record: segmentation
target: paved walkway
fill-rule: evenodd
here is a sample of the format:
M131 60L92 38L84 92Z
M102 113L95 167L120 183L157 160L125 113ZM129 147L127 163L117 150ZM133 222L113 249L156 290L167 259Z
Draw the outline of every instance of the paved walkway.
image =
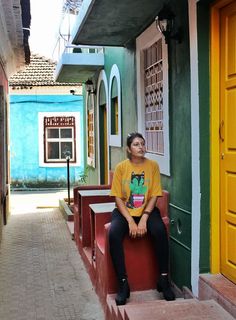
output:
M0 249L0 320L104 320L104 314L79 255L75 244L72 240L66 225L59 210L51 207L58 206L58 198L63 193L23 193L17 192L11 196L12 213L8 223L4 228L2 242Z

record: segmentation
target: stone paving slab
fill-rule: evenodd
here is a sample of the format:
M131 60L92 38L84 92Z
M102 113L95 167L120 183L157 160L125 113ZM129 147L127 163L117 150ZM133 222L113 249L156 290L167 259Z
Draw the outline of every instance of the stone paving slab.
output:
M44 209L35 209L31 206L31 211L22 210L13 209L8 225L4 227L2 241L0 249L0 320L104 320L104 316L102 308L78 252L75 244L72 240L65 221L58 208ZM34 201L32 197L30 201ZM25 208L22 203L22 208Z

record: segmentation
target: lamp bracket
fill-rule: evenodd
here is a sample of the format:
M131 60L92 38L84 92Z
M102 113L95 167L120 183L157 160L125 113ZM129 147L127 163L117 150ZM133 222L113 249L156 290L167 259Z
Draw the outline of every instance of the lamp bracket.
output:
M156 23L156 27L163 35L165 39L166 44L169 44L170 40L171 39L175 40L179 43L181 43L182 39L181 34L181 30L179 27L177 31L175 31L175 15L167 5L165 4L161 10L159 12L155 19Z

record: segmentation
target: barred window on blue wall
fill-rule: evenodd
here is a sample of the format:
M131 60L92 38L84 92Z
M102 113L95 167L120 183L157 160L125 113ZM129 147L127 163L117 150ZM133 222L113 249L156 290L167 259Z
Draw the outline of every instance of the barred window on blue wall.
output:
M51 162L66 162L67 157L69 156L71 162L76 162L76 150L75 127L75 117L66 117L60 116L62 117L44 117L44 160L46 163Z

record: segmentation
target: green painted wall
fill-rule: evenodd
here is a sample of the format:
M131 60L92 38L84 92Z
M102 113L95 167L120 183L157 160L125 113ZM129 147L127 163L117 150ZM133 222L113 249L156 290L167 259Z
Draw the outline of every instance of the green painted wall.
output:
M171 222L170 227L170 247L171 275L173 280L178 287L186 286L191 288L191 202L192 196L191 192L192 188L191 155L191 114L190 91L190 66L189 45L188 22L188 10L187 1L182 0L178 2L178 6L175 5L175 1L172 1L173 5L173 10L176 16L176 24L182 28L182 42L179 44L172 39L168 47L169 63L169 99L170 135L170 177L164 176L162 178L163 187L170 192L170 206L169 210Z
M128 133L132 131L137 130L137 120L136 97L136 77L135 54L135 48L131 46L131 49L119 48L105 48L105 65L104 70L105 70L108 81L109 82L111 68L116 63L120 71L121 81L121 88L122 96L121 100L122 108L122 146L125 146L126 142L126 137ZM117 163L121 161L126 157L126 153L125 148L114 147L110 147L110 162L109 167L113 171ZM87 181L88 184L92 184L97 183L98 179L98 175L97 164L95 169L89 170ZM95 119L97 119L97 106L95 109ZM96 148L96 159L98 159L98 148ZM95 84L98 76L97 74L93 80ZM101 97L104 103L105 99ZM95 128L97 123L95 120ZM85 96L83 101L86 101ZM86 121L85 117L83 121ZM97 142L97 136L96 138L96 144Z
M137 130L137 119L136 96L136 75L135 52L135 46L131 47L130 49L120 48L106 48L105 57L105 70L109 80L111 68L116 63L120 71L121 81L122 103L122 145L125 146L126 144L126 137L128 133L132 131ZM117 163L125 159L126 155L125 148L110 147L110 167L113 171Z
M209 71L210 35L210 19L209 17L210 13L208 1L200 1L198 5L198 31L199 37L198 41L199 55L199 95L200 117L200 165L201 193L201 212L200 245L200 273L209 272L210 270L210 97L209 81L210 77Z

